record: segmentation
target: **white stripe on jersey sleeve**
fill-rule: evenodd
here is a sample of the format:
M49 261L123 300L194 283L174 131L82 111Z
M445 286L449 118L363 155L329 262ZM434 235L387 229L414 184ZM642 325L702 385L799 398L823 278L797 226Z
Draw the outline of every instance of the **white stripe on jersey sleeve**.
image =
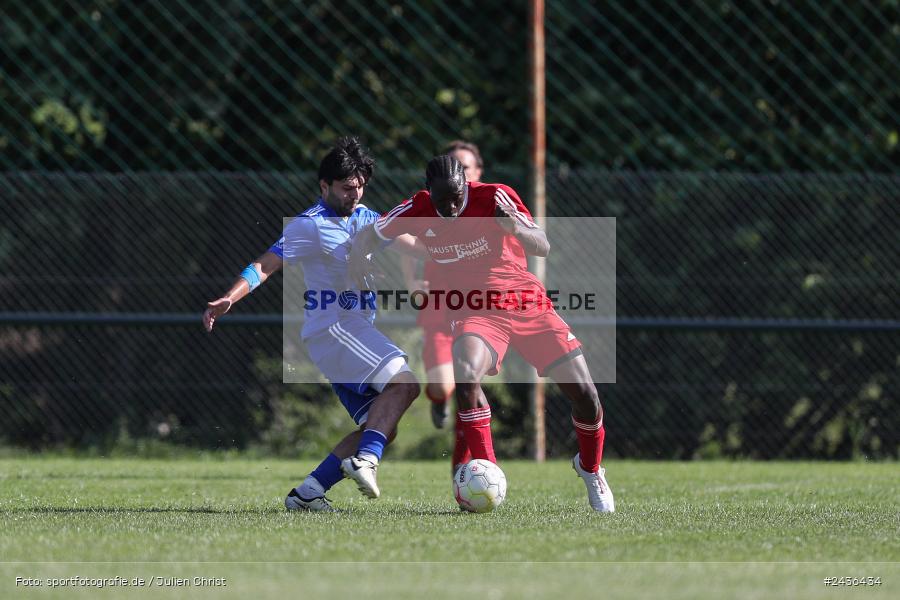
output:
M495 193L495 201L500 203L513 209L515 218L526 227L531 228L537 228L537 225L524 214L519 211L515 203L503 189L498 188Z
M395 218L413 208L413 205L412 199L399 205L378 219L375 223L374 229L377 235L383 240L388 241L392 239L384 235L381 230L392 222Z

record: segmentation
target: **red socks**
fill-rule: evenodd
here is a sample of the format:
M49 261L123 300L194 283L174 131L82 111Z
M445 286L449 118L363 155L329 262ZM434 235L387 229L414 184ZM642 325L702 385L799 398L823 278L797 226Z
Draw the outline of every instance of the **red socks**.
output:
M472 460L472 455L467 444L465 436L464 427L459 413L457 412L454 430L455 434L455 442L452 457L452 465L455 469L455 465L465 464Z
M593 473L598 471L602 457L603 446L605 435L605 430L603 426L602 418L594 424L577 422L573 417L573 422L577 438L579 449L581 467L586 471Z
M486 459L496 464L496 458L494 454L490 425L491 419L491 411L489 407L481 407L458 412L458 423L463 433L464 441L468 446L472 457L476 459Z

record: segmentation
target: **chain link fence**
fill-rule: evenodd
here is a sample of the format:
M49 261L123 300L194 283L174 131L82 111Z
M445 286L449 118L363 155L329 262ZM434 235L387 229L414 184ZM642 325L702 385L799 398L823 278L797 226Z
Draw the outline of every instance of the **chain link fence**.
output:
M896 316L900 314L898 236L900 177L889 175L630 173L581 171L551 178L547 185L554 198L595 194L601 211L617 217L617 303L619 338L617 344L617 383L602 389L610 422L617 423L617 447L629 455L682 457L728 455L766 457L895 455L898 439L891 426L900 374L900 338ZM565 400L551 395L547 422L551 440L575 439L565 426ZM550 212L575 215L579 208L556 203Z
M380 162L365 203L386 210L421 186L423 163L449 140L461 136L480 143L486 162L486 179L507 182L527 196L527 7L524 3L352 2L160 2L26 3L13 0L0 7L0 370L1 438L24 447L101 446L117 439L164 439L200 447L242 447L262 443L276 451L303 448L301 435L283 433L332 416L327 388L292 389L280 383L281 283L276 279L230 315L214 338L200 331L199 313L247 261L278 237L283 217L300 212L317 193L314 171L320 156L338 134L362 134ZM897 457L900 293L898 138L900 10L895 3L673 2L602 3L566 1L547 5L548 216L617 216L618 292L617 384L601 389L609 427L608 452L628 456L689 458L700 456L799 457ZM515 454L528 450L528 389L511 385L494 396L500 447ZM566 402L550 387L547 406L548 452L563 457L574 447Z

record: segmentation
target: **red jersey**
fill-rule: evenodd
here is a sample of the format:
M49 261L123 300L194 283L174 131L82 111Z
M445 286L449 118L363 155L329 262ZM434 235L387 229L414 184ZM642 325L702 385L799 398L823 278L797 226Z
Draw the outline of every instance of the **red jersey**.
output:
M405 202L384 214L375 224L375 232L386 241L406 233L414 235L427 246L433 263L429 269L438 274L439 284L448 288L470 290L499 290L544 289L539 280L528 271L525 251L517 239L501 228L494 218L496 204L503 204L513 209L520 226L537 228L530 213L514 190L507 185L471 182L466 185L466 194L459 215L455 218L442 217L432 205L429 192L424 189Z

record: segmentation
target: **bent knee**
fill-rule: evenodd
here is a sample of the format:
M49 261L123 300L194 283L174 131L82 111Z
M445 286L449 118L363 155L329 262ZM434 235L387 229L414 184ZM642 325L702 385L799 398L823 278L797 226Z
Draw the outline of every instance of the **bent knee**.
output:
M454 359L454 372L457 384L457 388L461 383L470 384L479 384L483 374L473 362L465 358Z
M595 413L598 418L603 414L598 392L592 383L585 383L579 385L573 389L570 388L570 394L573 405L580 409L580 412L586 413Z
M415 375L409 371L405 371L399 373L392 378L388 385L393 388L398 389L403 395L411 400L417 398L421 391L421 387L419 382Z
M599 395L595 386L592 382L580 382L575 384L570 393L577 399L599 406Z

